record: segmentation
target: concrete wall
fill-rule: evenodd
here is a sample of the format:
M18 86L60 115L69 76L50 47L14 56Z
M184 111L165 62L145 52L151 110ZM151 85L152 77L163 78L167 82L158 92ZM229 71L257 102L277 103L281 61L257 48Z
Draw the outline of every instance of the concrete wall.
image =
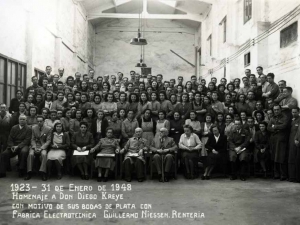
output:
M0 53L17 60L27 63L27 85L30 85L30 79L34 72L34 68L45 70L46 65L50 65L53 69L53 73L58 73L58 67L65 67L65 76L72 75L77 71L87 73L89 67L94 68L92 47L94 43L95 34L93 26L86 20L86 13L83 7L75 1L69 0L2 0L0 3L0 22L2 20L0 34Z
M152 67L152 74L163 74L165 79L176 78L180 75L185 76L189 79L191 75L195 74L195 69L170 51L171 49L178 54L193 64L195 63L195 29L189 27L178 22L167 20L147 20L145 31L157 31L156 33L150 32L144 33L144 37L147 39L148 43L145 47L145 62L148 67ZM138 36L137 34L138 21L133 19L125 19L119 20L111 20L101 24L96 27L95 55L94 61L97 75L110 74L115 74L119 71L122 71L125 75L129 77L129 71L134 70L140 73L140 69L135 67L136 63L138 63L140 58L140 46L129 45L131 38Z
M244 24L244 0L216 0L217 4L213 5L210 12L197 33L201 35L201 39L198 43L202 50L202 63L206 65L200 69L199 74L209 81L211 77L216 77L220 80L224 75L224 65L209 75L209 70L215 68L221 64L223 59L228 58L238 51L242 46L270 28L276 21L297 7L300 3L298 0L252 0L252 19ZM285 20L280 28L262 41L255 45L251 45L243 51L238 57L226 64L226 76L228 80L238 77L243 77L245 68L252 69L252 73L256 74L256 67L259 65L264 67L264 73L273 72L275 75L275 81L277 82L282 79L286 80L288 85L294 88L294 95L300 100L300 91L297 90L298 81L297 76L300 71L299 51L299 40L293 43L287 47L282 49L280 47L280 31L294 22L299 20L299 15L289 22ZM226 16L227 18L227 41L224 43L222 42L223 32L221 20ZM209 57L209 50L207 38L210 34L213 38L213 54ZM244 53L251 52L251 62L249 66L244 67ZM300 30L298 27L298 37Z

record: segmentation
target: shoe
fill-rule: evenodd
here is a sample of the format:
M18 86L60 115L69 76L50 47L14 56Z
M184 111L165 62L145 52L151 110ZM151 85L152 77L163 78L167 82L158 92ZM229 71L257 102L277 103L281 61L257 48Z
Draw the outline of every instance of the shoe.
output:
M85 180L89 180L89 175L85 175Z
M131 182L131 178L126 178L126 180L125 178L126 182Z
M0 173L0 178L2 178L6 177L6 174L4 173Z
M103 182L107 182L108 181L108 177L104 177Z
M83 180L85 180L85 175L83 173L81 176L82 181Z
M284 177L282 177L281 176L280 181L284 181L288 179Z
M26 178L25 176L24 180L30 180L31 178L31 174L29 173L27 173Z
M161 174L159 174L159 179L158 177L159 182L163 182L164 181Z
M102 177L98 177L97 180L97 182L102 182Z
M61 180L62 178L62 174L58 174L57 179L57 180Z
M169 177L167 175L164 179L165 182L169 182Z
M138 182L143 182L143 178L139 178L141 179L138 179Z
M264 173L263 178L266 179L267 177L267 172L265 170Z
M201 178L201 180L205 180L206 178L206 176L202 175Z
M206 176L206 178L205 176L206 180L210 180L210 176Z
M20 170L18 175L20 179L21 178L24 176L24 172L21 170Z
M240 176L240 180L242 181L246 181L246 177L244 176Z
M42 181L47 181L48 178L46 173L43 173L42 176Z
M230 180L236 180L237 178L237 176L235 175L231 175L230 178Z

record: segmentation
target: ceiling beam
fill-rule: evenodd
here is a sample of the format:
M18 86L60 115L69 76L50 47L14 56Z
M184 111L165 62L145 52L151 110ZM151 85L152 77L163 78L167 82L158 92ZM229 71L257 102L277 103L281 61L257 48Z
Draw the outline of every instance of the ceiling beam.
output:
M155 14L143 13L143 19L165 19L174 20L172 19L181 20L190 20L194 21L201 22L204 20L204 17L196 14L186 14L188 15L182 14ZM124 18L133 19L137 19L139 18L139 14L115 13L100 13L94 14L89 13L87 17L89 21L90 20L94 20L100 18L116 18L120 19Z

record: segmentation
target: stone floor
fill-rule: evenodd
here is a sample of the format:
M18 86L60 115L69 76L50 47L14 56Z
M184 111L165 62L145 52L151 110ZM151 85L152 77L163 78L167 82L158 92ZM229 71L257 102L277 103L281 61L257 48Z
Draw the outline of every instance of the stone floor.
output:
M18 179L16 173L10 172L8 177L0 180L0 224L20 224L24 225L45 224L131 224L182 224L186 223L191 224L236 224L240 225L247 224L264 224L268 225L273 224L300 224L300 184L280 181L257 179L248 179L245 183L239 180L233 181L223 178L212 179L207 181L202 181L201 179L191 180L185 180L183 177L179 176L178 180L173 180L169 183L160 183L155 180L148 180L142 183L135 181L131 182L132 190L124 192L113 192L117 194L123 193L124 199L118 201L110 200L103 200L101 194L97 189L98 185L102 185L106 184L108 193L112 193L110 184L128 184L122 181L110 181L106 183L98 183L94 180L83 181L78 177L74 177L64 176L62 180L51 179L46 182L42 182L38 177L34 177L28 182ZM20 191L19 194L41 194L41 183L50 184L50 191L43 193L49 195L56 194L57 198L44 201L44 203L48 203L52 204L53 208L49 213L64 212L87 212L96 213L97 218L71 219L50 219L43 218L43 209L35 209L30 212L40 212L42 218L30 219L13 218L13 213L12 204L17 203L23 203L26 207L17 211L24 213L30 211L27 207L29 203L42 203L38 200L12 200L11 183L27 183L38 188L28 191ZM94 205L97 204L112 204L112 209L116 212L135 212L139 213L139 219L104 218L103 209L91 210L66 210L67 204L83 204L90 203ZM151 204L152 208L149 212L161 212L168 213L172 217L172 209L181 212L199 212L204 213L205 218L168 218L159 219L149 218L141 218L141 213L140 204ZM91 194L98 194L98 200L77 200L77 192L70 192L69 186L70 182L76 185L83 185L92 186L94 190L91 192L84 192ZM59 200L59 192L54 191L54 187L62 185L64 194L74 194L74 200ZM136 209L116 209L116 204L129 204L127 203L135 204ZM57 204L64 204L65 209L56 209Z

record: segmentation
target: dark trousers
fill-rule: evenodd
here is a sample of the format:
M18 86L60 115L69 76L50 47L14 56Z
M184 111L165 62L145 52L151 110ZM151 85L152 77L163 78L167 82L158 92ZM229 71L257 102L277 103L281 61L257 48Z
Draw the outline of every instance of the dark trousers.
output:
M300 181L300 149L298 146L296 149L296 155L294 163L288 163L288 168L289 178L291 179L295 179L296 181Z
M9 148L5 150L5 151L1 153L0 162L0 172L1 174L5 174L6 172L7 165L10 161L10 157L11 158L17 155L18 155L19 163L19 170L21 170L25 171L26 169L26 164L29 151L29 147L27 146L25 146L21 149L17 149L17 151L13 152Z
M274 162L274 176L276 177L287 178L287 165L284 163L278 163Z
M123 165L124 163L125 177L127 179L131 179L131 176L134 169L135 169L137 177L137 179L141 179L144 178L144 162L141 160L137 158L131 158L133 159L128 158L124 160Z
M173 160L174 156L171 154L166 154L164 157L164 172L169 173L171 170L173 164ZM158 173L158 174L162 174L162 156L163 155L155 154L153 158L153 162L155 166Z
M3 152L7 147L7 142L9 134L0 134L0 152Z
M242 176L246 176L246 174L247 162L245 160L241 160L243 161L240 161L240 175ZM237 165L237 163L235 162L231 162L231 175L235 175L236 176L238 172Z

